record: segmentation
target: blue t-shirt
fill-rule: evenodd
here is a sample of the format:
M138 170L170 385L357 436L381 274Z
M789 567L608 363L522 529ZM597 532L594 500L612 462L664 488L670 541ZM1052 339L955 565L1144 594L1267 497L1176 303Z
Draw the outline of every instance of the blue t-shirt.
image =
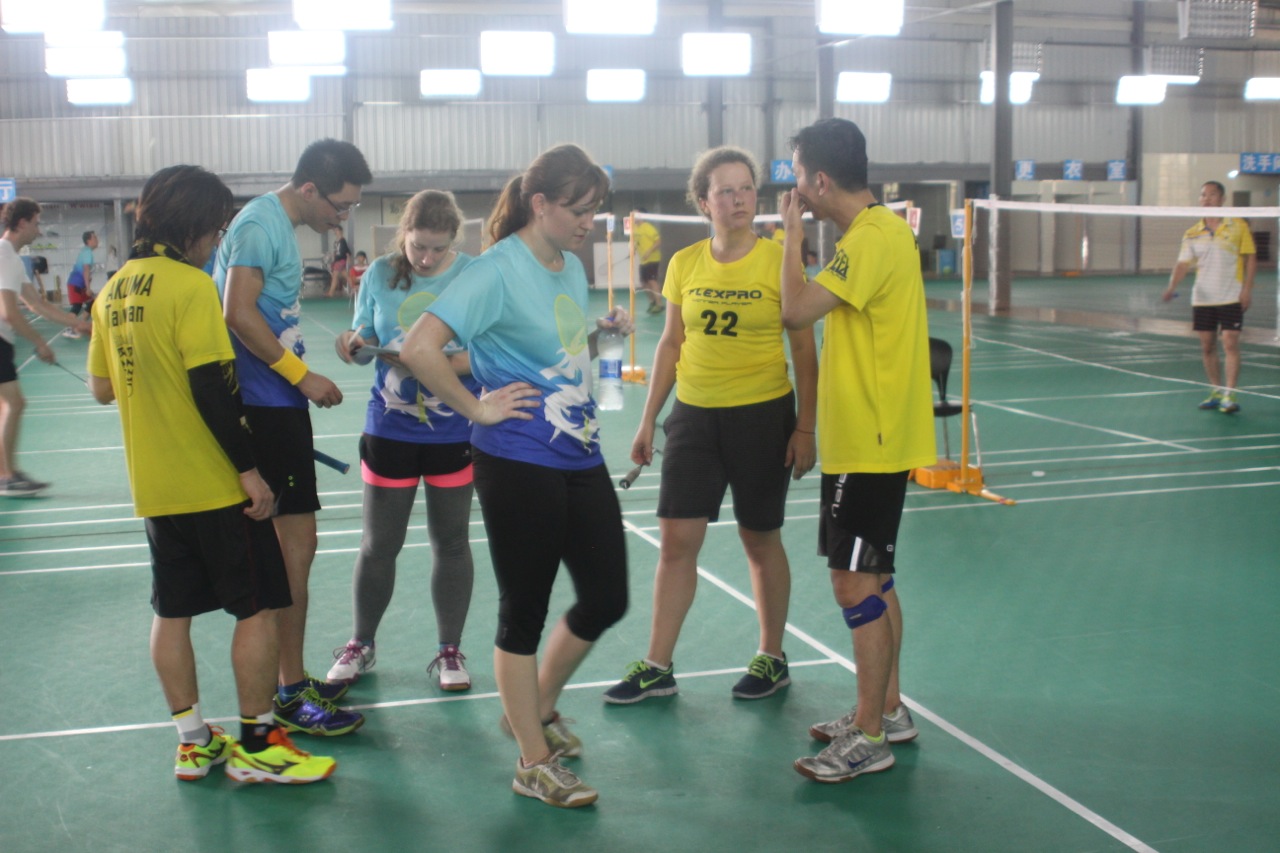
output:
M365 433L379 437L417 443L444 443L469 442L472 424L453 410L418 382L409 371L375 359L375 381L366 414ZM408 290L401 281L394 289L388 285L395 274L390 255L376 259L364 273L352 321L352 329L361 328L361 337L376 337L380 346L400 351L408 330L472 259L469 255L459 252L447 270L440 275L425 277L411 273ZM471 376L461 376L462 383L478 397L481 385ZM445 352L458 352L464 349L451 341Z
M84 267L87 265L92 268L95 262L93 250L85 245L78 253L73 269L68 277L67 284L74 287L81 288L85 287Z
M569 253L564 254L565 268L558 273L546 269L517 235L501 240L470 263L428 310L450 326L469 351L473 375L485 388L496 389L520 380L541 389L540 407L523 410L533 415L532 420L509 419L492 426L473 426L472 444L495 456L569 470L585 469L602 463L594 401L591 395L591 370L586 313L589 286L580 259Z
M234 219L219 247L213 277L224 302L227 271L236 266L261 269L264 283L256 306L282 346L301 358L305 352L299 322L303 265L294 232L294 227L278 196L273 192L249 201ZM244 403L257 406L307 408L307 397L247 349L233 333L232 341L236 354L236 367Z

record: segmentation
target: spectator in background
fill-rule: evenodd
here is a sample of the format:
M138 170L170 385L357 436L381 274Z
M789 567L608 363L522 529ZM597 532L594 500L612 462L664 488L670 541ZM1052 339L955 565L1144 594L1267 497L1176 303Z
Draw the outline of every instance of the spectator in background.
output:
M94 251L99 245L99 240L95 232L91 230L82 234L83 245L77 256L75 263L67 281L68 302L71 313L78 316L87 307L91 309L94 296L92 285L93 270L95 262ZM63 333L64 337L79 338L81 334L73 327L68 327Z
M18 252L40 236L40 205L32 199L20 197L4 206L0 218L3 234L0 238L0 495L17 496L33 496L51 484L32 479L16 468L16 451L20 422L26 404L17 374L15 345L19 336L34 344L36 356L50 365L57 360L52 349L26 319L19 307L19 300L30 310L44 318L84 332L89 332L89 324L47 302L31 283Z

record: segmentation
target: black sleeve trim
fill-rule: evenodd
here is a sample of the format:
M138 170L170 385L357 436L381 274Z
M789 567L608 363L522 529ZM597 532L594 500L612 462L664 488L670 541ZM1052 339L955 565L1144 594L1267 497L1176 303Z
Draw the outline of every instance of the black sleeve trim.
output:
M189 383L196 407L209 430L239 473L243 473L256 467L248 432L243 420L239 388L233 362L211 362L188 370Z

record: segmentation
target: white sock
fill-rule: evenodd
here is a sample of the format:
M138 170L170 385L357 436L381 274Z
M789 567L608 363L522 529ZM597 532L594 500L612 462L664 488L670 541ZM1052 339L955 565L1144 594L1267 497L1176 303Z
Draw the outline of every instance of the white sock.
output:
M661 671L665 671L671 668L671 664L663 666L651 660L646 658L643 662L648 666Z
M192 743L202 746L207 745L211 740L212 735L201 714L199 702L193 704L191 708L174 714L173 719L178 730L181 742L186 743Z

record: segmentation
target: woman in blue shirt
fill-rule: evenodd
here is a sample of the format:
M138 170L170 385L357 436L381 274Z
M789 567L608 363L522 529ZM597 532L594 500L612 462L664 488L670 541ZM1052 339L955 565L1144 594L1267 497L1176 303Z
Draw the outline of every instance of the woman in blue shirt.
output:
M597 792L560 764L560 758L581 755L582 742L566 728L555 707L563 687L601 634L624 615L627 604L627 566L620 507L601 454L591 380L596 331L588 334L586 274L576 254L592 231L594 215L608 191L608 176L577 146L561 145L544 152L505 188L489 220L493 245L472 262L411 330L401 354L405 364L451 406L471 420L475 479L500 595L494 670L505 713L501 726L516 739L520 750L513 790L559 807L585 806L596 801ZM578 601L555 623L539 666L536 656L547 614L551 589L562 560L572 578ZM459 383L442 348L455 337L468 347L473 374L489 392L476 399ZM597 325L616 325L628 334L632 328L627 312L617 309Z
M364 484L363 533L353 577L354 630L350 642L335 652L335 662L327 677L330 682L351 684L375 665L375 634L393 594L397 557L405 540L420 478L426 482L427 526L433 562L431 588L437 623L438 651L427 672L437 671L440 687L451 692L472 686L459 646L472 594L473 568L468 532L473 490L469 422L417 381L394 354L379 357L359 450ZM352 320L353 330L340 333L335 344L340 359L366 363L358 351L369 344L399 351L408 330L472 259L452 248L463 219L452 193L425 189L405 205L395 240L395 251L375 260L365 273ZM443 349L467 393L477 395L480 387L471 375L466 351L452 342Z

